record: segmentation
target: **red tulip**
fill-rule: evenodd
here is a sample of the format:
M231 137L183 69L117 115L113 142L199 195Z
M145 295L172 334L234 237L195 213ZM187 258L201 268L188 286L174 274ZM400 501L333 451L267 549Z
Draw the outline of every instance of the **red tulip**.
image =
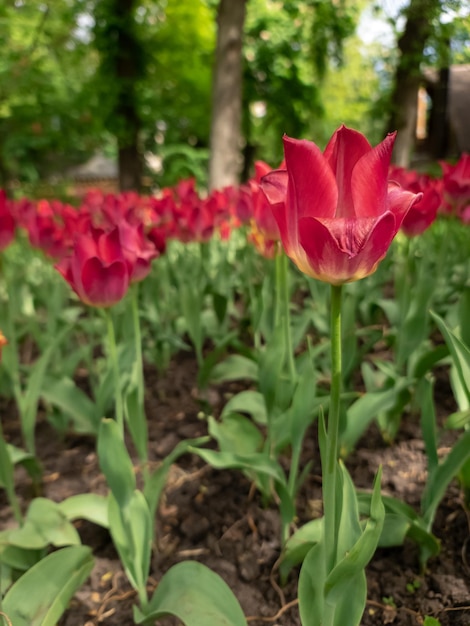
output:
M122 253L127 263L129 272L129 279L132 283L141 281L148 275L151 269L151 261L160 255L159 251L149 237L145 237L143 224L136 226L131 225L127 221L123 220L118 225Z
M0 189L0 251L6 248L13 240L15 232L15 220L10 210L4 190Z
M397 166L391 166L389 173L389 178L397 183L405 189L414 193L422 193L421 199L415 202L406 215L402 223L401 230L409 237L413 237L422 233L435 221L438 210L442 203L442 179L435 179L425 174L421 174L416 171Z
M420 195L413 194L388 181L388 172L395 134L390 134L374 149L361 133L342 126L334 133L323 154L313 142L284 137L284 145L286 169L269 173L262 179L262 187L267 196L278 224L282 242L287 254L303 272L312 277L337 285L363 278L375 271L379 262L383 259L407 212Z
M91 227L87 234L80 234L76 237L74 246L71 256L63 258L55 267L69 283L82 301L88 305L100 307L110 307L122 299L126 293L129 285L129 266L123 253L118 227L108 232Z
M444 212L453 214L465 220L465 214L468 210L470 203L470 154L464 152L456 164L452 165L443 161L440 163L443 173Z
M261 188L261 179L272 170L267 164L259 160L255 164L255 177L249 181L245 188L245 195L249 195L251 203L251 213L250 226L247 237L250 242L253 243L260 254L267 258L274 258L280 249L279 242L281 238L276 220L274 218L271 206Z
M1 330L0 331L0 362L1 360L2 350L5 345L7 345L8 342L6 338L3 334Z

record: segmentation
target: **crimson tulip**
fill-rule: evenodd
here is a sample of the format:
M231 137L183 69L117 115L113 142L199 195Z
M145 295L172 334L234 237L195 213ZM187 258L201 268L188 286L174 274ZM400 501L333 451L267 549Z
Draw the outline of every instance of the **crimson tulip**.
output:
M362 134L343 125L336 130L323 153L314 142L283 137L286 169L276 170L263 177L261 185L270 203L279 228L282 243L287 254L305 274L334 285L339 285L366 277L375 271L379 262L383 259L407 212L421 196L402 189L398 184L388 182L388 170L396 133L389 134L379 145L373 148Z
M241 196L248 196L251 207L251 218L249 222L248 239L265 258L274 258L279 250L280 233L270 205L261 187L261 181L264 176L272 170L268 165L260 160L255 163L255 177L249 181L241 190ZM248 200L244 200L248 205Z
M414 193L422 193L421 199L414 203L406 215L402 223L401 230L409 237L414 237L423 233L435 221L438 210L442 203L442 180L432 178L427 175L418 173L414 170L410 170L396 166L391 166L389 174L390 179L398 183L405 189Z
M443 178L444 212L453 214L468 222L468 213L470 209L470 153L463 153L458 162L454 165L442 161L440 162L443 172Z
M0 251L6 248L13 240L15 232L15 220L10 210L4 190L0 190Z
M55 267L71 286L83 302L89 305L99 307L109 307L121 300L127 292L130 280L129 264L124 255L118 226L107 232L91 226L87 233L77 235L71 255L63 258Z
M8 341L0 329L0 360L1 362L2 351L3 347L8 344Z

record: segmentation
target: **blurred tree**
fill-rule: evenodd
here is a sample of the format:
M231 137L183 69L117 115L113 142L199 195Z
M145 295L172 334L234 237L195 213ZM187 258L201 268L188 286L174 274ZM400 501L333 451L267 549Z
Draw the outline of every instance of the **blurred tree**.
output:
M82 89L94 71L97 60L89 45L90 35L86 18L89 3L85 0L55 0L53 7L41 0L0 2L0 41L2 45L2 55L0 61L0 184L6 186L8 181L16 180L33 182L57 172L57 162L63 169L83 159L99 142L99 131L94 122L89 101Z
M294 137L309 136L320 129L324 111L322 92L324 81L330 69L341 67L343 63L343 42L353 33L359 12L357 3L350 0L339 0L333 3L329 0L289 0L281 1L251 0L248 5L244 52L245 62L244 66L243 121L245 148L244 179L250 174L253 160L261 158L274 165L282 160L282 146L280 139L284 133Z
M403 12L406 19L405 27L397 42L398 58L390 102L390 118L388 122L388 131L397 130L398 133L394 149L393 160L397 164L405 167L409 166L411 151L414 144L416 124L418 90L421 83L421 65L426 44L432 34L434 21L439 15L441 8L441 0L411 0Z
M214 67L212 91L212 109L210 143L209 180L209 188L220 188L238 183L241 166L240 152L241 148L241 140L240 127L242 103L242 48L243 30L245 18L246 0L220 0L217 12L217 40Z
M97 76L105 123L107 127L117 138L119 183L120 190L141 189L143 158L139 140L142 124L139 108L137 86L138 82L144 79L146 74L146 63L143 44L137 34L135 16L137 0L101 0L96 3L94 11L95 27L94 25L95 45L100 54L100 64Z

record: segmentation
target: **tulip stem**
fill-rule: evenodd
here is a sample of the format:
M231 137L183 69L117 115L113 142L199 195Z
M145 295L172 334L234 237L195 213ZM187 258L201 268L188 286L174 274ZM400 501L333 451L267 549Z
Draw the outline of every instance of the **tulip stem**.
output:
M330 401L327 426L326 459L322 460L323 468L323 493L325 541L327 564L327 573L331 572L336 563L337 539L339 520L339 513L336 509L337 491L336 487L339 450L338 449L341 389L342 381L341 313L342 285L331 285L331 378Z
M136 372L137 393L138 407L138 415L133 417L140 420L140 440L136 442L139 454L140 460L143 465L143 473L145 482L148 478L148 452L147 448L148 442L148 435L144 404L144 381L143 368L142 345L140 322L139 313L138 294L139 282L134 285L131 301L134 333Z
M284 342L286 353L287 367L290 380L294 382L296 379L296 371L293 351L290 318L290 302L288 280L288 256L281 251L276 255L276 278L278 299L278 303L275 311L279 310L280 318L275 321L282 323L284 330Z
M114 325L111 311L107 309L104 309L107 321L108 343L108 354L113 372L115 392L115 418L123 438L124 436L124 421L123 400L120 379L120 373Z

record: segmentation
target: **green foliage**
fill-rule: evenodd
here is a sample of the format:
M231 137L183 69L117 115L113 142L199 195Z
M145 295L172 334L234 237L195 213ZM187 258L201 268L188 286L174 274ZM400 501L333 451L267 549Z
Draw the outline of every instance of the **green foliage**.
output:
M94 563L90 548L83 546L71 546L55 552L49 555L40 561L29 570L10 588L2 602L2 611L15 626L55 626L60 618L67 608L70 600L89 575Z
M247 623L237 599L222 578L203 565L194 561L187 561L174 566L162 577L146 611L142 611L134 607L134 619L136 624L155 622L158 618L172 615L182 621L185 626L246 626Z
M22 3L5 3L0 14L0 40L9 43L4 47L0 68L0 184L13 177L32 181L56 171L61 162L61 169L83 158L96 144L98 137L93 133L94 123L83 87L96 66L96 59L88 44L86 28L81 21L86 10L86 2L55 1L53 10L38 0Z

